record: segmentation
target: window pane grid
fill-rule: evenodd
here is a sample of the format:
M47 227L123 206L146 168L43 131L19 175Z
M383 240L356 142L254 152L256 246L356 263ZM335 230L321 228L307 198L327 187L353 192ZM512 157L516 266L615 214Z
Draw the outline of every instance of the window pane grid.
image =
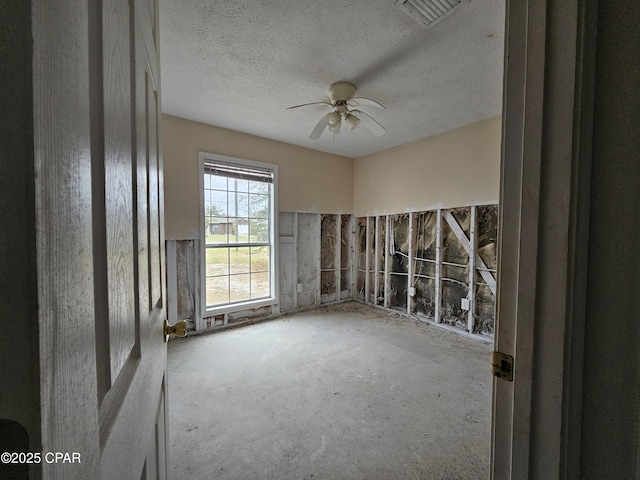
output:
M207 290L207 305L214 306L237 303L249 300L257 300L270 297L270 279L269 260L270 249L266 247L266 252L253 253L249 250L249 268L244 272L221 274L206 274ZM231 267L234 247L207 247L207 251L212 250L224 251L228 260L229 270ZM207 263L207 272L212 271L211 264ZM254 269L253 265L262 265L264 269L259 268Z
M203 218L205 231L205 242L206 262L205 267L206 303L208 307L219 306L267 298L271 297L271 261L272 215L271 210L272 174L265 171L246 170L238 167L205 165Z

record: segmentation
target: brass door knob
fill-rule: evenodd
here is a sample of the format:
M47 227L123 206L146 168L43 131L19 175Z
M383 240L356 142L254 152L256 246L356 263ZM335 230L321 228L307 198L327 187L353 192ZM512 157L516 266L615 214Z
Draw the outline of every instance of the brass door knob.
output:
M165 318L164 325L164 330L165 342L167 342L172 335L180 337L186 337L187 333L187 324L185 320L180 321L171 326Z

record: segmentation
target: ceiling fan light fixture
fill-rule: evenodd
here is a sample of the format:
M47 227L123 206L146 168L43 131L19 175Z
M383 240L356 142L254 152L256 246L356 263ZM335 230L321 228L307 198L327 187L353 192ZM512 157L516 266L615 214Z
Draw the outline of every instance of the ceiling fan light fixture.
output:
M356 116L350 113L346 115L345 120L346 123L350 129L350 130L354 130L359 124L360 123L360 119Z
M330 128L340 124L341 120L341 117L339 113L335 112L332 112L327 115L327 123Z
M339 122L331 126L330 124L328 127L329 131L335 134L339 134L340 132L341 123Z

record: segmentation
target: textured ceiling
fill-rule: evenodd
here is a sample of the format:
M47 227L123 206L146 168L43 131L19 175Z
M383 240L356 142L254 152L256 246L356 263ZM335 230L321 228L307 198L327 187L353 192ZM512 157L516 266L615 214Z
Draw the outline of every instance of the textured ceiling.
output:
M501 112L504 21L504 0L472 0L431 28L424 28L394 5L394 0L180 0L160 0L160 25L163 102L164 113L288 143L355 158L497 115ZM337 136L326 130L319 140L308 140L309 133L328 109L319 105L290 110L285 107L304 103L327 100L327 88L337 80L355 83L357 96L369 97L385 105L387 110L361 108L376 118L388 131L377 138L361 126L351 132L345 128Z

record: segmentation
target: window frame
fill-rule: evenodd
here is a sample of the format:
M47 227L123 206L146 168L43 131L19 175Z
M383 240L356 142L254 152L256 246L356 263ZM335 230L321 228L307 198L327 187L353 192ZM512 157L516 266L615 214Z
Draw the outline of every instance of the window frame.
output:
M278 300L278 277L276 269L278 254L278 244L276 240L279 213L278 206L278 165L259 161L222 155L200 151L198 155L199 159L199 215L200 255L200 298L202 317L268 306L277 306ZM206 291L206 239L205 216L204 183L205 164L212 163L237 167L252 168L271 172L273 176L272 193L270 197L269 242L271 253L269 260L269 272L270 290L269 297L255 300L249 300L230 303L214 306L207 306Z

